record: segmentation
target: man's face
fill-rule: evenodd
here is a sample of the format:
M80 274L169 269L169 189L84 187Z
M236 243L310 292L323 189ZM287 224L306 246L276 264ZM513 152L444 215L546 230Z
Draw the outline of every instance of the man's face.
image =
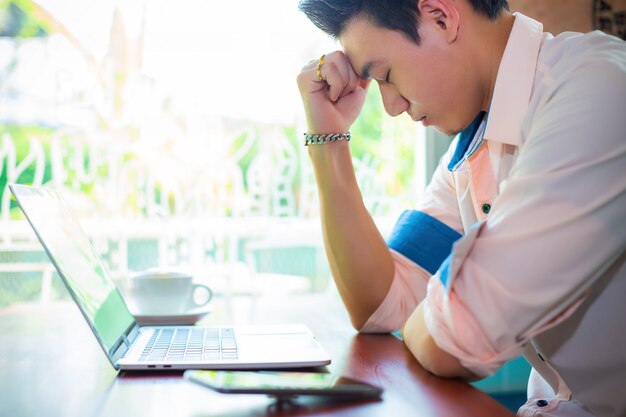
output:
M446 41L445 33L424 20L420 27L421 45L417 44L402 33L379 27L363 17L357 17L348 24L339 39L352 66L359 76L377 80L382 96L385 109L392 117L406 112L415 121L421 121L426 126L432 125L438 130L447 134L456 134L467 126L481 109L481 99L480 90L475 80L470 62L463 62L458 45Z

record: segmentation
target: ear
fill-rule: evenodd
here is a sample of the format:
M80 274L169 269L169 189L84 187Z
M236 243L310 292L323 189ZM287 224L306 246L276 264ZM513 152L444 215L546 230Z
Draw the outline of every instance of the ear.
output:
M456 5L453 0L419 0L418 6L421 16L421 24L434 24L437 30L441 31L444 35L447 42L450 43L454 42L457 38L460 20L459 16L459 12Z

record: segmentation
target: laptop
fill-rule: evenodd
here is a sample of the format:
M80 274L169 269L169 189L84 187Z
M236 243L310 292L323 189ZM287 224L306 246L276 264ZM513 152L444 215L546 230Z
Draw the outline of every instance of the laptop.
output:
M54 190L11 184L10 189L68 290L115 369L141 370L184 369L266 369L322 366L331 363L329 355L319 344L309 329L304 324L199 327L195 326L140 326L129 311L119 291L112 281L104 264L64 201L60 193Z

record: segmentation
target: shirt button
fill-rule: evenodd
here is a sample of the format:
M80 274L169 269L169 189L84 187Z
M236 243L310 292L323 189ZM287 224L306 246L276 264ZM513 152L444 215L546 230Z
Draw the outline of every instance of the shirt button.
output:
M491 208L491 205L487 203L486 203L482 205L482 211L484 214L488 214Z
M536 404L537 404L538 407L544 407L548 405L548 401L547 401L543 399L539 400L538 400Z

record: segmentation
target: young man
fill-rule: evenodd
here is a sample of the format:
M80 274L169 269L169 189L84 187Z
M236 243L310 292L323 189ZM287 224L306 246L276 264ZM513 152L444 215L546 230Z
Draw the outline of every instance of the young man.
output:
M510 14L505 0L301 0L300 7L317 26L340 41L342 48L306 65L297 78L309 126L305 136L319 189L325 246L336 284L355 327L364 332L386 332L402 328L406 346L427 370L444 377L480 378L492 374L506 361L523 353L534 368L529 383L528 402L518 411L521 416L626 416L626 304L623 300L626 289L626 46L619 39L597 32L586 34L566 33L556 37L543 32L541 23L519 14ZM418 209L404 212L385 243L362 202L351 162L348 131L361 109L371 79L378 83L386 111L393 116L405 113L414 120L449 134L460 133L439 165Z

